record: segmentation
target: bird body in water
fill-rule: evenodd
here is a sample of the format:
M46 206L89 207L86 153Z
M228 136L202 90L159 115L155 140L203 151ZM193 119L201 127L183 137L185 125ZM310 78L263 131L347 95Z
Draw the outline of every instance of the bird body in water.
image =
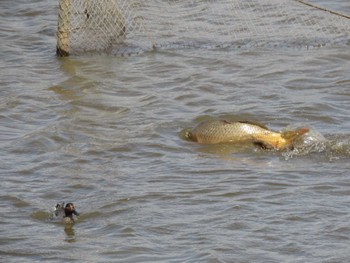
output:
M77 212L73 203L67 203L64 207L64 203L60 204L58 203L55 208L55 216L58 217L62 217L63 222L66 223L74 223L74 219L73 215L79 216L79 213Z
M278 150L288 149L293 147L293 142L298 138L307 133L310 129L306 128L300 128L292 131L278 132L271 131L265 126L257 123L246 121L230 121L219 119L211 119L202 122L188 132L186 137L190 140L203 144L235 143L253 143L263 147L264 148L272 148Z

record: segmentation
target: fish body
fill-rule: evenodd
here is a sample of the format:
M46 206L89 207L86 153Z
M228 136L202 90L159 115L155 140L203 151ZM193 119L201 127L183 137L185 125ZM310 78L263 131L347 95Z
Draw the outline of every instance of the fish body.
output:
M203 144L233 143L254 143L265 147L266 148L273 148L279 150L290 147L296 139L309 131L309 128L301 128L293 131L289 131L281 133L272 131L263 125L250 122L245 122L237 121L233 122L219 119L211 119L200 123L188 132L188 139Z

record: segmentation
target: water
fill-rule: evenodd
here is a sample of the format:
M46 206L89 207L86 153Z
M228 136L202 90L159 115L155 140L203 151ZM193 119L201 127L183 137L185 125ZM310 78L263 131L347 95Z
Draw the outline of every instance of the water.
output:
M85 56L66 58L55 58L56 4L38 0L14 5L9 1L1 1L1 41L0 152L2 185L1 196L1 257L4 262L318 262L347 262L350 255L349 245L350 227L349 223L350 183L349 176L350 138L349 73L350 64L349 45L309 49L303 48L236 50L175 49L146 52L129 57ZM277 131L292 125L306 125L313 130L302 146L291 152L279 152L250 149L238 151L233 146L202 146L181 139L180 132L208 116L259 120ZM73 202L81 216L74 225L65 225L49 219L53 206L62 201Z

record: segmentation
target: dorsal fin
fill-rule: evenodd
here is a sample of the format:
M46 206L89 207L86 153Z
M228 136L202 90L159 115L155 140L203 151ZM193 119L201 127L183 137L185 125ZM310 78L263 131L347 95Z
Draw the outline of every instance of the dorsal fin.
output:
M222 120L221 121L225 124L230 124L234 123L234 122L224 119Z
M268 127L265 125L256 121L245 120L241 120L236 122L243 123L253 125L260 127L264 129L268 130Z

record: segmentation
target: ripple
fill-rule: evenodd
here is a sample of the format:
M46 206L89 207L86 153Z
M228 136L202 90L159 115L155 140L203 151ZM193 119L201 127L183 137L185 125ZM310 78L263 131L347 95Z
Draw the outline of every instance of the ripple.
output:
M347 262L349 255L348 199L349 193L348 173L350 148L348 103L349 63L348 46L326 46L312 49L289 47L282 40L275 48L246 41L229 46L215 48L201 45L193 49L173 47L143 52L138 55L121 57L93 54L60 58L54 56L57 5L43 0L26 3L21 0L16 5L6 0L0 2L3 12L2 72L0 98L2 205L0 209L2 231L3 257L6 262L30 261L151 262L320 262ZM184 140L183 130L209 117L256 120L278 131L292 125L311 127L309 132L291 152L266 151L250 147L226 145L204 146ZM58 202L70 200L75 203L81 215L72 227L49 220L52 207Z

